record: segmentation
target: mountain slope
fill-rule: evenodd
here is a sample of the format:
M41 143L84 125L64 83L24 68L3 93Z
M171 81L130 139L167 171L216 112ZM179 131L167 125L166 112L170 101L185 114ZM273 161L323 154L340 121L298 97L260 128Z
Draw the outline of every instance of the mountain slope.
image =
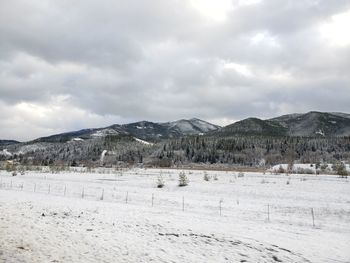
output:
M226 136L229 135L251 135L272 136L283 136L287 134L287 129L281 125L279 123L267 120L263 120L256 118L249 118L243 120L224 127L218 131L213 133L214 134Z
M350 115L346 114L332 113L328 113L318 112L313 111L305 114L300 114L286 115L268 120L272 122L277 123L287 129L287 134L291 136L315 136L319 135L324 136L350 136Z
M156 123L147 121L143 121L122 125L116 124L103 128L86 129L53 135L36 139L35 142L65 142L73 140L83 140L110 135L130 135L143 140L156 140L170 138L177 138L183 136L201 134L218 129L219 126L197 119L192 119L188 120L181 120L172 122L160 123Z
M145 140L155 140L163 138L167 138L172 137L172 135L170 131L168 131L167 127L159 123L157 123L146 121L141 121L139 122L138 122L122 125L122 129L129 134L130 134L135 137Z
M336 136L350 136L350 115L345 113L326 113L313 111L303 114L293 114L285 115L271 119L263 120L256 118L250 118L239 121L211 133L213 135L219 136L242 135L280 136L292 136L313 137L321 136L325 137Z
M168 129L172 131L172 133L180 135L189 135L206 133L207 132L216 130L220 128L220 126L212 124L208 122L196 118L192 118L194 119L186 120L184 119L172 122L164 123L161 125L168 127Z
M3 146L15 144L21 143L20 142L13 140L0 140L0 146Z

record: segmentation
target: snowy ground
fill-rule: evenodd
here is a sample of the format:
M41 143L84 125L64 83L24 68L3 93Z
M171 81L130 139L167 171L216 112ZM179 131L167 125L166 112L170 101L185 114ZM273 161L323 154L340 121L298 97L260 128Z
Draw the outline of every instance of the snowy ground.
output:
M203 171L185 171L191 181L187 187L177 187L178 170L162 170L165 187L161 189L155 187L159 170L141 169L108 174L94 173L63 173L59 174L39 173L30 173L13 177L4 171L0 172L0 262L206 262L350 262L350 184L348 180L333 176L295 175L290 176L252 173L246 173L243 178L232 172L207 172L212 178L215 174L219 180L203 181ZM314 227L312 218L311 207L314 212Z

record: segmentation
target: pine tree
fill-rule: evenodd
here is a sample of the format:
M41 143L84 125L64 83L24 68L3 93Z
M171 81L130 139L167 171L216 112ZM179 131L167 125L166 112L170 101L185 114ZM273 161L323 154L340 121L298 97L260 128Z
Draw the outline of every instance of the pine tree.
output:
M165 184L164 180L163 179L162 174L160 174L157 178L157 188L163 188Z
M185 171L184 173L183 171L179 173L179 182L178 186L183 187L183 186L187 186L189 183L189 181L185 173Z

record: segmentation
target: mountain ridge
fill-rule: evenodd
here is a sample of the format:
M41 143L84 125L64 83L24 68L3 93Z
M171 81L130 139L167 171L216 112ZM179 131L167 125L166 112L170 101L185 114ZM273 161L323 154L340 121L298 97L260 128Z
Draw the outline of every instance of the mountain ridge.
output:
M153 142L164 139L178 138L183 136L194 135L223 136L239 135L282 136L301 136L305 137L324 136L350 136L350 114L338 112L325 112L312 111L305 113L293 113L267 119L263 119L252 117L241 120L223 127L208 122L197 118L185 119L181 119L176 121L162 122L141 121L124 124L114 124L106 127L98 128L89 128L41 137L25 143L38 142L54 142L52 143L66 142L72 140L83 140L112 135L129 135L144 140ZM14 140L0 140L0 146L3 146L21 143Z
M247 118L221 128L199 119L181 120L163 123L158 123L143 121L120 125L116 124L101 128L86 129L43 137L32 141L19 143L12 141L8 144L0 145L0 160L14 160L22 164L45 165L117 165L142 164L168 167L172 165L181 165L185 163L218 163L242 165L260 165L261 160L265 160L267 164L275 164L287 161L289 156L295 156L300 162L321 161L334 162L347 158L350 147L350 119L347 114L338 114L315 112L309 112L304 114L297 114L283 115L275 118L264 120L256 118Z
M322 136L326 137L333 136L339 137L340 136L350 136L350 114L336 112L338 113L325 112L311 111L309 112L300 114L300 113L289 114L264 120L257 118L247 118L224 127L211 133L218 136L223 135L250 135L273 136L289 136L293 137L297 136L304 137L313 137Z
M90 139L96 137L111 135L130 135L143 140L150 140L152 141L161 139L176 138L188 135L196 135L203 134L209 131L218 130L220 126L195 118L189 119L190 120L185 119L169 122L160 123L147 121L142 121L125 124L115 124L101 128L94 128L84 129L57 134L52 135L35 139L34 142L66 142L75 139Z

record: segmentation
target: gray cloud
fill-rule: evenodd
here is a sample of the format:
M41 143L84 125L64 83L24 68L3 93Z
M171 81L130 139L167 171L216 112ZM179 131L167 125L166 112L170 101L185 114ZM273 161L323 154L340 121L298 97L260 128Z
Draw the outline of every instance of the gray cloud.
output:
M241 1L232 1L233 6L220 21L204 15L189 1L170 0L134 1L86 0L76 1L0 0L0 137L26 140L53 133L82 128L103 126L118 122L126 122L139 120L164 121L182 118L199 117L222 125L248 116L269 117L287 113L313 110L350 112L350 42L336 43L339 35L323 34L322 25L334 23L334 15L345 13L350 17L350 1L341 0L337 1L316 0L294 1L267 0L249 5L240 5Z

